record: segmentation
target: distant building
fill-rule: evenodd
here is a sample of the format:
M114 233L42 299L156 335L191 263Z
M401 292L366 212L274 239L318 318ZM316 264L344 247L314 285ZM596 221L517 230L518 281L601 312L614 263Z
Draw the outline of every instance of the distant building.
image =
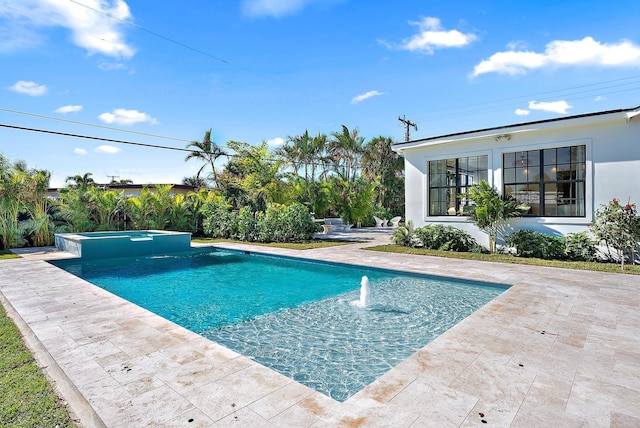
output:
M614 198L640 203L640 107L607 111L456 133L395 144L392 148L405 158L406 220L412 221L416 227L431 223L447 224L468 231L481 243L488 239L468 218L469 202L464 196L470 186L486 180L504 194L508 194L531 207L526 216L510 221L515 229L527 228L554 235L584 231L593 220L594 211Z
M110 184L101 184L95 183L94 186L117 191L124 191L124 196L138 196L143 188L148 188L153 191L156 185L157 184L122 184L118 183ZM172 187L172 192L175 194L185 194L197 190L197 188L193 186L181 184L170 184ZM54 198L60 198L60 188L51 188L47 190L47 196ZM159 184L163 186L167 184Z

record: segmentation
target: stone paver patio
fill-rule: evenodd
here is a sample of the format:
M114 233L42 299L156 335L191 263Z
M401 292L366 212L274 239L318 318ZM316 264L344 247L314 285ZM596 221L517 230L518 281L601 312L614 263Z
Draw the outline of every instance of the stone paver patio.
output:
M363 250L365 246L388 241L389 231L354 231L348 236L356 236L367 243L300 251L230 244L218 246L268 253L511 284L511 288L345 402L339 403L309 388L46 263L46 259L65 256L50 249L24 250L23 258L0 261L0 299L19 326L37 358L84 426L133 427L205 427L232 426L255 427L470 427L475 426L640 427L640 277L635 276L385 253Z

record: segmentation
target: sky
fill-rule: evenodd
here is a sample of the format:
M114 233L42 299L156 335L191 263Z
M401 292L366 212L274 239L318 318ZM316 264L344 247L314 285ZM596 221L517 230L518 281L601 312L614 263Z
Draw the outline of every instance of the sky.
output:
M194 176L201 165L195 159L185 163L186 151L149 147L160 146L182 149L211 129L213 140L224 149L227 141L240 141L255 145L265 141L274 149L293 135L339 132L343 124L368 139L382 136L404 141L403 117L417 125L410 128L412 139L640 105L640 1L490 1L240 0L236 1L60 0L0 0L0 153L12 161L25 160L30 167L52 171L51 187L63 187L67 177L90 172L98 183L124 179L139 183L181 183L184 177Z

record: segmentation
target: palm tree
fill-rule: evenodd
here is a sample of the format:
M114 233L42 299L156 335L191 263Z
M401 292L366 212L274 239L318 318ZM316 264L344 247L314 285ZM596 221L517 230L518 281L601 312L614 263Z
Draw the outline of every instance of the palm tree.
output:
M206 181L200 177L196 176L192 176L190 177L184 177L182 181L182 184L193 187L197 190L201 189L206 187Z
M501 195L496 188L491 186L486 180L482 180L479 184L470 187L467 197L473 202L473 209L469 216L479 229L487 233L489 240L489 252L494 253L497 248L497 238L509 218L518 217L527 212L531 207L520 203L512 195Z
M321 178L325 175L326 171L325 167L328 159L325 155L327 142L327 135L318 133L314 138L309 133L307 129L303 134L292 136L288 136L285 144L278 148L275 153L293 168L293 175L298 177L300 169L303 169L303 176L304 180L307 184ZM315 174L320 170L320 175Z
M125 224L118 224L118 215L123 207L124 202L124 191L119 192L114 190L100 189L95 189L95 190L91 197L94 214L98 230L117 230Z
M212 173L212 177L214 184L217 182L217 175L215 167L215 163L218 158L222 156L228 156L228 154L221 149L215 142L211 140L211 135L212 129L206 131L202 140L203 141L193 141L185 147L195 149L189 153L185 158L185 162L195 159L205 163L203 165L198 171L196 175L197 179L200 179L200 176L207 165L211 166Z
M111 180L110 184L121 185L128 185L133 184L133 181L130 179L125 179L115 180L115 178Z
M68 176L65 181L72 186L78 187L85 190L91 185L95 184L94 178L91 178L92 174L88 172L83 175Z
M24 179L23 194L21 197L23 208L29 218L24 224L29 233L33 235L33 245L40 247L41 246L52 245L54 241L53 232L55 226L49 212L54 205L53 200L46 197L46 193L50 182L50 171L33 169L25 172Z
M20 196L23 182L22 175L16 167L8 162L5 158L0 158L1 161L5 162L0 170L0 225L1 243L0 248L10 248L18 246L22 242L23 231L20 230L18 217L19 217L21 206Z
M404 203L404 185L403 181L404 159L390 149L394 142L392 138L380 136L372 139L365 145L361 160L362 164L362 176L372 182L378 182L378 193L376 199L377 205L387 208L403 207Z
M331 134L333 138L329 143L329 151L334 163L336 170L346 179L350 181L355 179L358 171L360 159L363 149L364 137L361 137L357 128L351 131L344 125L342 125L342 132L335 132Z

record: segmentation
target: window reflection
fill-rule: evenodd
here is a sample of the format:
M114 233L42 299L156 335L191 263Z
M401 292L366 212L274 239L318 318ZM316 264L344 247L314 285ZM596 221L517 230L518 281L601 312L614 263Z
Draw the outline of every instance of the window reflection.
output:
M531 207L527 215L531 216L570 217L585 217L585 182L586 160L586 146L581 145L540 150L523 151L503 154L503 194L512 195L520 202L525 203Z

